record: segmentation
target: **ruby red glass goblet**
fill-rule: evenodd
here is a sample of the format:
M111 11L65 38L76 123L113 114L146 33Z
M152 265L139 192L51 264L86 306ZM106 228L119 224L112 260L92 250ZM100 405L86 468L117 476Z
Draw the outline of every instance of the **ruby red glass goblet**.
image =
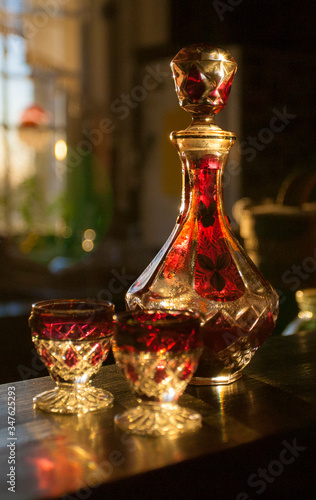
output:
M107 407L113 402L113 396L109 392L92 386L91 382L94 375L99 371L109 352L113 331L113 321L114 305L109 302L102 301L65 299L67 300L48 300L33 304L29 322L32 333L32 339L39 355L56 384L56 388L38 395L33 400L36 407L42 410L57 413L83 413Z
M138 434L158 436L168 434L176 434L196 430L201 424L201 416L193 410L179 406L178 401L195 371L201 352L201 344L199 314L187 311L165 310L140 310L114 314L114 323L115 327L112 345L116 362L125 375L140 404L115 417L115 423L125 431Z

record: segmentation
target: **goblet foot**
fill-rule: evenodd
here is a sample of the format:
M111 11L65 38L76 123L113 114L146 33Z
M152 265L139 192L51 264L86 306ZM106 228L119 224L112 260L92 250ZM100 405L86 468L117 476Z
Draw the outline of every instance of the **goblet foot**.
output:
M41 410L48 412L68 414L76 414L85 413L90 411L94 411L105 408L111 405L113 401L113 395L107 391L93 387L89 387L80 388L76 387L66 388L59 386L54 389L42 393L33 398L33 402L35 407Z
M158 404L146 403L130 409L119 415L115 416L114 421L124 431L135 434L153 436L174 435L197 430L201 425L202 420L201 415L190 409L182 407L176 404Z

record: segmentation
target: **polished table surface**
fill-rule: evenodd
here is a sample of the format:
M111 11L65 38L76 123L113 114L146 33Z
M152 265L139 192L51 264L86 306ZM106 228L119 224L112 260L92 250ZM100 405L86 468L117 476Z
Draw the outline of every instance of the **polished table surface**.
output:
M33 409L32 398L37 394L54 386L49 376L1 385L1 409L0 498L29 499L60 498L71 499L105 498L110 500L124 498L152 499L159 498L232 499L241 500L263 498L279 500L316 498L316 334L305 333L287 337L272 337L258 351L240 380L228 386L189 386L179 403L195 409L202 413L203 423L201 430L177 437L148 438L125 434L115 427L113 420L115 414L136 403L125 380L115 365L103 367L93 383L114 393L115 401L111 408L79 416L47 414ZM8 423L9 394L15 394L15 417L13 436L9 436ZM10 459L14 466L14 494L9 488Z

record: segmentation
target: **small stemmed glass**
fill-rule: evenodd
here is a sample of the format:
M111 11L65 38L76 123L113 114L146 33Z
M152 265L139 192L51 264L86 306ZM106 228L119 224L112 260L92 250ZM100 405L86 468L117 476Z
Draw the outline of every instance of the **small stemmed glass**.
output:
M110 349L113 330L113 321L114 305L108 302L102 301L66 299L67 300L48 300L33 304L29 323L32 333L32 340L41 359L46 366L57 387L52 390L44 392L33 399L35 406L42 410L58 413L83 413L107 407L113 402L113 396L109 392L92 386L91 379L98 372L106 358Z
M115 417L115 423L125 431L138 434L155 436L177 434L195 430L201 426L201 416L193 410L179 406L177 402L194 373L202 350L202 345L199 332L200 328L199 314L186 311L164 310L140 310L114 315L115 331L112 344L116 362L125 375L140 404Z

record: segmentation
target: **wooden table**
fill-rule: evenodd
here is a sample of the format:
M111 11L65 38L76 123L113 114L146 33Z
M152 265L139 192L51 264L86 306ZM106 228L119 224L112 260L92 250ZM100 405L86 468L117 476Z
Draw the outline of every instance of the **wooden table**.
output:
M136 402L116 365L104 367L95 379L95 385L106 388L114 394L115 402L112 408L79 416L59 416L34 410L31 399L38 393L53 387L53 382L47 377L1 385L1 411L0 498L17 500L50 498L79 499L102 498L111 500L120 498L155 499L226 499L241 500L263 498L279 500L316 498L316 334L310 333L286 337L272 337L257 353L240 380L229 386L189 386L180 403L197 410L204 416L201 430L175 438L151 438L134 436L122 433L113 424L113 415ZM8 398L8 390L15 394L15 417L13 436L9 436L8 423ZM10 470L15 492L9 491L10 469L9 459L16 470Z

